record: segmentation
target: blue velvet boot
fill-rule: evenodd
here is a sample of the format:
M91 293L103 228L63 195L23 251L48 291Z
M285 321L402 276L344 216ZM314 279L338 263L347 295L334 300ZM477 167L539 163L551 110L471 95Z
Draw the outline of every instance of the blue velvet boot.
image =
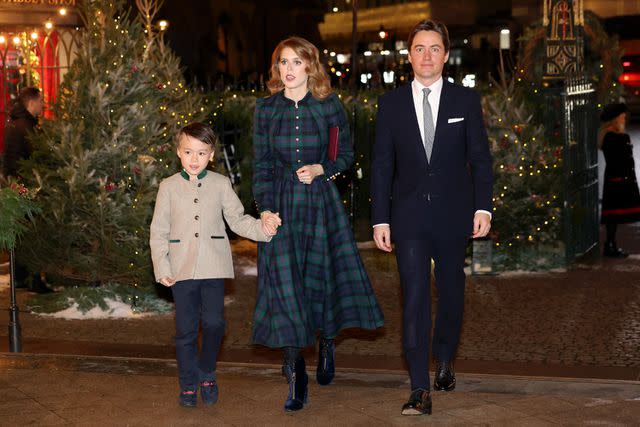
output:
M305 362L303 357L299 356L293 364L289 363L285 360L282 370L284 375L287 379L289 387L289 393L284 405L285 411L297 411L303 409L304 405L307 401L307 391L308 379Z
M321 337L319 341L319 347L318 364L316 374L316 378L319 385L327 385L331 383L335 375L335 347L334 340Z

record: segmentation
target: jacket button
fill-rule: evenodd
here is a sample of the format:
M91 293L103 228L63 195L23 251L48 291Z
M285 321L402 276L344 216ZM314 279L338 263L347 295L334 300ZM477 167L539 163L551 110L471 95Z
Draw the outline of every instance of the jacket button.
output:
M195 233L195 236L196 238L199 237L199 233Z
M195 198L194 201L194 203L198 203L198 198Z
M199 215L196 215L195 218L195 220L199 220Z

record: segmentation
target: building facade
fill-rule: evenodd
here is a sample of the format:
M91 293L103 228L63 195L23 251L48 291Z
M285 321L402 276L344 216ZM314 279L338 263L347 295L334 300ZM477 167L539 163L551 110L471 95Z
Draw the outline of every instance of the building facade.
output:
M8 112L14 102L19 91L23 87L34 86L40 88L45 100L45 115L51 116L50 106L56 101L59 85L74 56L78 46L77 39L80 22L76 8L76 0L0 0L0 153L3 148L4 127L8 117Z

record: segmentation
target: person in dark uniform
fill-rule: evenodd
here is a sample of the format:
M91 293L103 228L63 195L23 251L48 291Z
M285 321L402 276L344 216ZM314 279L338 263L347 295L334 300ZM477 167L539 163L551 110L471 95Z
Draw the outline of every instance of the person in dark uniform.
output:
M629 256L626 252L617 246L616 235L618 224L640 221L640 194L636 178L632 144L629 136L625 131L628 109L625 103L617 103L606 105L601 114L601 125L598 136L599 147L603 152L606 164L605 168L602 201L601 223L606 226L606 239L603 252L604 256L619 258Z
M319 330L319 359L316 379L320 385L330 384L334 376L334 339L341 329L356 327L372 330L383 325L383 317L358 251L344 207L332 178L350 167L354 159L347 116L338 97L331 89L328 75L320 63L318 49L304 38L292 37L279 43L273 53L268 87L273 95L257 100L254 124L254 160L253 193L262 221L281 220L281 225L271 243L258 243L258 288L254 320L253 343L284 350L283 372L289 384L289 395L285 403L285 411L302 410L307 396L307 374L301 348L314 345ZM336 159L328 155L331 141L339 142ZM336 130L338 135L335 139L329 135Z

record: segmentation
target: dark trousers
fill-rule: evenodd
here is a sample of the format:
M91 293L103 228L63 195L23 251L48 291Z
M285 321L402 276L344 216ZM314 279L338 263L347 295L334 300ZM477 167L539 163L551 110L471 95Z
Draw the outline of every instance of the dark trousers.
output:
M436 236L419 240L411 240L397 241L395 246L398 265L403 292L403 347L409 370L412 390L418 388L430 390L429 371L429 355L432 324L431 303L431 258L435 263L435 276L438 300L432 352L435 359L446 362L454 358L460 336L464 304L465 275L463 269L467 237Z
M225 330L225 323L223 315L224 303L224 279L203 279L179 281L171 287L175 303L176 321L176 332L175 341L180 384L181 390L195 390L201 381L208 381L215 380L215 373L217 358ZM200 321L202 325L202 335L201 350L198 355L198 334Z

